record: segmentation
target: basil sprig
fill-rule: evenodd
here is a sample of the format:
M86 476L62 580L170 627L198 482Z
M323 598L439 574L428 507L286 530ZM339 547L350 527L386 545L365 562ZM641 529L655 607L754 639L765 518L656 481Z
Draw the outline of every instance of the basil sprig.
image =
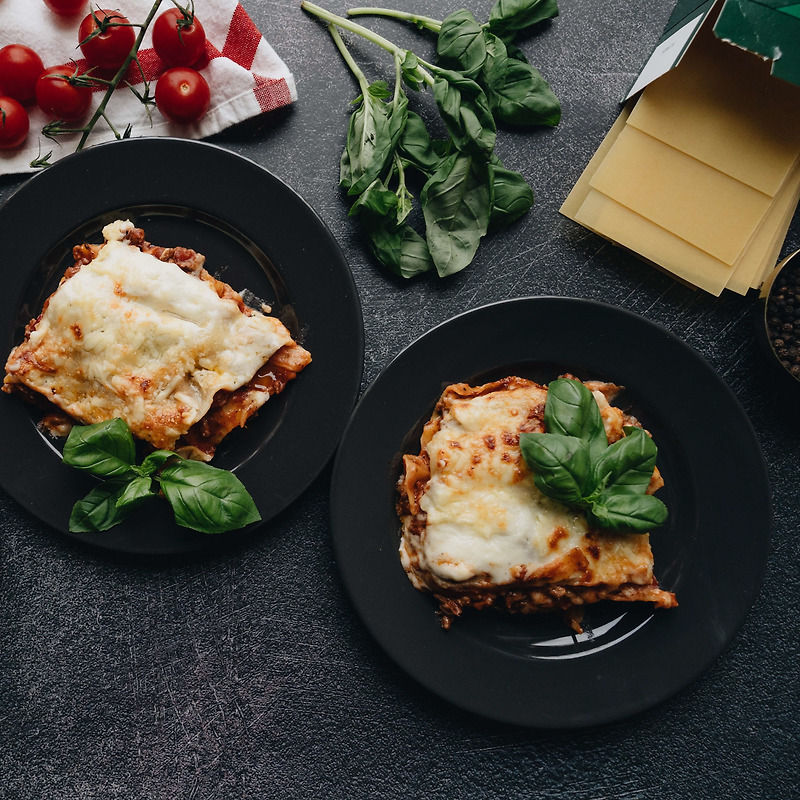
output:
M134 439L124 420L114 419L104 422L72 428L63 450L63 462L104 480L74 505L69 522L70 532L93 532L106 530L123 521L131 511L150 498L163 495L172 506L177 524L205 533L219 533L240 528L261 519L253 500L239 479L230 472L205 463L184 459L172 451L158 450L149 454L137 466Z
M307 0L303 0L301 7L328 23L332 38L359 84L360 92L350 120L345 148L340 161L340 184L354 200L349 215L358 217L373 255L385 267L406 279L435 268L440 278L461 271L471 263L484 237L504 228L527 212L534 202L533 191L521 174L505 167L494 153L499 124L522 126L559 124L561 105L542 76L513 43L516 34L558 14L556 0L497 0L486 23L479 23L468 9L457 10L441 21L404 12L373 7L349 9L348 15L371 14L405 20L436 34L437 64L432 64L349 19L331 13ZM382 47L394 56L395 79L393 92L386 81L369 82L341 38L338 29L346 29ZM403 84L414 91L430 89L448 138L432 141L422 117L410 110ZM424 222L424 232L418 233L408 221L416 203L409 187L409 174L420 178L419 213L410 219Z
M579 381L572 379L558 379L549 385L544 417L546 433L525 433L520 435L520 448L525 461L533 473L534 484L546 495L565 504L584 509L590 525L609 530L644 533L666 521L668 510L662 501L646 493L655 468L657 448L651 437L639 427L623 426L625 436L609 446L598 406L591 392Z

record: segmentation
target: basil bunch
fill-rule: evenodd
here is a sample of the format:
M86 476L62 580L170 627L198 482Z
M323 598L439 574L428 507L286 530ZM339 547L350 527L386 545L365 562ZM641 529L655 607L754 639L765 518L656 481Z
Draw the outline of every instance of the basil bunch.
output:
M340 164L340 183L355 200L349 215L359 217L371 250L381 264L406 279L435 268L440 277L454 274L470 264L485 234L503 229L528 211L534 202L534 193L521 174L505 167L494 153L498 122L513 125L555 125L560 121L561 106L545 80L512 42L517 33L559 13L555 0L497 0L486 23L480 25L467 9L458 10L442 21L377 7L350 10L349 14L370 13L409 21L437 34L437 65L430 64L360 25L304 0L301 7L329 23L330 34L362 88L349 123L347 140ZM393 92L385 81L369 83L342 41L337 28L351 30L394 54L395 83ZM446 140L432 140L421 117L409 109L402 82L415 91L430 88L448 135ZM406 222L415 204L407 181L409 172L416 173L424 182L419 198L425 229L423 237Z
M663 502L646 492L655 468L658 447L643 429L633 426L624 426L625 437L609 446L598 406L591 392L579 381L572 379L559 379L549 384L544 417L546 433L525 433L520 435L520 448L525 461L532 471L535 485L546 495L565 504L585 509L590 525L610 530L646 533L650 528L663 524L667 517L667 509Z
M70 532L90 532L107 530L120 522L134 509L147 499L162 494L172 506L177 524L206 533L219 533L239 528L261 519L253 500L239 479L229 472L204 463L185 459L171 451L157 450L146 456L140 465L136 465L135 445L130 429L122 419L114 420L72 428L63 450L63 463L88 472L104 480L74 505L69 522Z

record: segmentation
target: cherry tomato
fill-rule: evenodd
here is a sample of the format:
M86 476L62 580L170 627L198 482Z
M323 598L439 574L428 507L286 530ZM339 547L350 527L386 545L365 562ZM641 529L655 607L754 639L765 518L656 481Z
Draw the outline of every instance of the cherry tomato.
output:
M86 0L44 0L45 5L51 10L59 15L68 16L74 15L83 10L86 4Z
M191 23L179 8L171 8L160 15L156 20L152 29L152 37L154 49L160 58L169 66L191 66L199 60L205 51L206 34L202 25L195 15L191 15Z
M27 136L29 129L29 119L27 113L21 104L13 98L0 96L0 149L11 149L20 146Z
M92 88L87 85L82 85L74 67L69 65L60 65L47 68L39 78L36 85L36 97L39 107L46 113L58 119L66 121L74 121L80 119L87 111L91 102Z
M210 89L204 77L196 70L186 67L175 67L164 72L158 80L155 92L156 105L163 115L174 122L191 123L198 121L206 112L210 104Z
M0 49L0 94L10 97L22 103L32 101L35 96L35 87L37 79L44 69L43 62L36 52L29 47L19 44L11 44Z
M84 18L80 25L78 36L81 51L90 62L98 67L106 69L118 69L123 63L134 46L136 36L127 18L112 10L95 10ZM101 30L98 34L89 38L96 30ZM108 24L103 24L106 19L110 20Z

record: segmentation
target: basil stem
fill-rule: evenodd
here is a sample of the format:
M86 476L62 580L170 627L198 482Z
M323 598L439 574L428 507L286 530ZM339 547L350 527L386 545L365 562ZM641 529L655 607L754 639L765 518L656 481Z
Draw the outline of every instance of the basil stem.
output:
M359 7L346 10L349 16L368 15L388 17L406 21L415 25L421 29L426 29L438 33L442 25L441 21L425 16L408 13L386 8L376 7Z

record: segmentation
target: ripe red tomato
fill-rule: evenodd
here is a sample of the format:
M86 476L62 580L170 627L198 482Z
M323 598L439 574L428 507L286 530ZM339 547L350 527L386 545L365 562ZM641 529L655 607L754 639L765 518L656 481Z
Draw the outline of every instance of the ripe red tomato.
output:
M82 10L86 4L86 0L43 0L46 6L59 15L68 16L76 14Z
M84 116L91 102L91 87L87 85L82 85L77 71L73 66L65 65L60 65L46 69L37 81L36 88L36 97L39 107L46 113L57 119L68 121L75 121Z
M114 10L94 10L83 19L79 28L78 39L82 53L92 64L105 69L118 69L123 63L134 46L136 36L127 18ZM100 31L95 35L91 35L96 31Z
M29 47L21 44L11 44L0 49L0 94L13 98L21 103L25 103L33 100L35 96L35 87L37 79L44 69L43 62L36 52Z
M29 119L27 113L21 104L13 98L0 96L0 149L11 149L20 146L27 136L29 129Z
M202 25L196 16L186 17L179 8L171 8L160 15L156 20L152 29L152 37L154 49L160 58L169 66L191 66L199 60L205 51L206 34Z
M157 82L155 93L156 104L160 112L171 121L182 123L192 123L197 121L205 114L210 104L210 89L204 77L196 70L186 67L175 67L164 72Z

